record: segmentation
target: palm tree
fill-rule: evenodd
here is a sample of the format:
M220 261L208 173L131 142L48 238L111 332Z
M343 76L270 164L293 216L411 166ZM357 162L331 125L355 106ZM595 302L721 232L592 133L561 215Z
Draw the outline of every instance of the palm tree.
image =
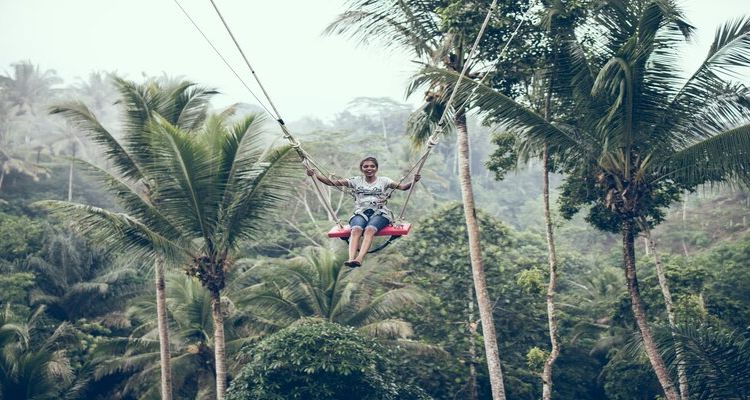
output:
M664 302L670 328L674 334L677 328L676 319L672 296L669 287L669 283L657 249L655 241L652 236L650 227L644 221L640 221L639 225L646 243L648 249L652 256L660 288ZM684 361L683 351L679 343L675 343L677 363L678 382L681 398L689 399L689 393L688 378Z
M660 343L666 350L666 356L671 365L685 368L690 377L694 393L699 394L701 399L742 399L750 397L750 337L745 333L734 331L704 323L697 323L683 325L676 328L672 335L662 335ZM677 357L681 354L683 359Z
M186 268L189 275L196 277L211 294L211 314L213 319L217 399L223 399L226 391L226 360L224 336L224 322L221 293L225 286L226 272L231 266L233 252L242 241L260 238L272 222L278 208L285 202L298 168L298 161L291 146L269 149L265 147L262 133L263 119L256 115L251 115L230 127L225 124L226 114L210 117L203 128L196 132L185 131L161 118L151 123L149 132L153 135L152 147L157 154L148 168L158 190L153 194L163 215L189 244L190 263Z
M19 111L12 90L8 87L12 81L9 77L0 76L0 190L2 190L6 177L12 174L18 174L30 177L35 181L48 174L47 170L35 164L29 162L17 153L18 148L12 137L13 125Z
M303 250L299 256L280 262L276 260L263 261L253 264L241 271L228 288L237 308L247 314L259 332L274 332L306 318L317 318L356 328L362 333L384 340L400 340L400 344L408 344L403 341L413 334L411 325L397 317L401 311L417 307L425 297L420 291L403 283L403 278L410 272L397 269L393 263L381 262L374 268L362 268L351 270L343 266L344 254L317 247L311 247Z
M553 367L561 351L555 298L557 293L558 273L558 261L549 199L550 183L549 176L551 167L549 147L545 142L541 149L542 171L542 186L543 210L545 226L545 234L548 251L548 284L546 297L548 326L550 342L550 351L544 363L542 374L542 400L548 400L552 399L553 379ZM541 97L543 118L548 122L553 120L553 108L552 99L555 82L555 47L560 45L561 34L566 31L565 25L571 26L575 23L571 17L572 12L561 3L553 1L546 4L544 23L550 42L551 48L542 64L543 71L539 80L544 91Z
M388 46L405 48L426 63L451 71L462 71L468 62L476 65L476 60L467 60L473 39L479 29L478 25L466 26L465 20L476 21L477 9L485 8L475 4L462 2L448 3L437 1L356 0L350 3L350 9L342 14L326 29L327 33L346 34L364 43L376 38ZM505 399L505 392L490 298L487 290L470 168L470 147L465 107L459 106L453 108L451 121L457 134L457 147L459 179L467 229L474 287L480 316L493 399ZM432 80L428 92L428 103L424 108L425 112L439 118L444 111L444 103L450 94L439 80ZM416 129L415 141L426 141L425 129ZM412 85L409 91L413 92L420 85ZM426 127L431 125L422 121L419 125ZM469 77L473 65L468 65Z
M37 324L41 322L44 308L39 306L26 321L21 321L10 312L10 307L6 307L5 311L0 318L0 399L47 399L72 398L82 389L82 385L76 383L73 369L65 350L75 341L70 324L65 323L59 324L49 336L43 337L36 331L40 330Z
M13 73L8 75L0 75L0 88L2 88L3 96L9 101L11 106L15 109L17 115L22 115L28 112L30 115L36 115L36 111L53 97L57 91L52 87L63 82L57 75L55 70L48 70L42 71L39 66L35 66L29 61L25 61L11 64L13 68Z
M221 291L224 287L226 269L232 264L231 252L241 240L257 238L273 215L274 207L282 202L296 163L288 147L269 150L262 145L261 119L251 115L228 128L224 120L229 115L218 115L206 120L206 100L214 92L194 88L188 83L179 84L178 90L162 91L155 84L140 86L120 81L130 95L124 99L127 115L125 141L122 145L109 134L83 106L74 104L56 109L89 130L94 140L105 144L123 179L99 170L112 190L123 200L131 216L66 202L45 202L49 206L73 215L86 230L123 251L139 251L156 260L157 304L164 304L163 269L166 261L179 262L188 257L187 273L198 278L211 294L214 328L217 399L223 399L226 387L226 365L223 317L221 307ZM166 345L166 308L159 305L160 341ZM162 370L164 392L170 387L168 371ZM168 346L162 345L162 359L168 360Z
M172 272L167 274L167 302L169 311L172 316L170 327L171 335L172 370L175 394L181 398L210 399L216 398L213 327L211 301L211 295L196 279ZM155 373L160 367L158 337L158 328L153 318L156 306L155 298L145 297L130 305L127 314L134 327L130 337L113 339L97 346L94 363L96 367L95 378L123 372L133 373L122 388L123 392L143 398L158 398ZM242 320L235 318L239 314L235 312L228 316L227 345L238 350L249 338Z
M748 119L748 91L742 86L728 82L722 77L750 64L750 18L741 18L720 27L707 57L695 73L685 80L676 69L677 48L693 31L676 5L669 1L655 0L624 1L605 0L597 11L593 28L601 31L602 39L590 48L584 48L572 31L568 33L560 55L560 67L567 71L557 75L556 95L569 101L568 120L550 123L541 116L487 87L478 88L475 103L490 119L518 134L522 153L546 144L568 169L563 194L566 213L571 214L590 204L588 220L600 229L619 232L622 237L623 261L631 305L648 357L667 398L671 400L679 398L648 323L638 287L634 243L640 218L654 225L662 221L664 208L677 199L682 191L704 183L746 179L750 166L750 126ZM432 70L427 73L445 76L444 71Z
M152 145L152 136L145 127L156 115L184 129L192 130L202 125L206 118L208 101L215 91L198 87L190 82L182 82L166 87L154 80L141 85L115 77L114 81L120 95L120 103L124 110L122 140L104 126L84 103L76 102L67 103L54 107L50 112L61 114L103 148L104 152L113 165L111 169L104 169L84 162L92 173L99 176L108 188L120 201L127 215L74 203L52 202L47 204L73 220L101 243L109 245L110 250L122 250L153 261L154 265L161 358L161 391L163 399L171 399L172 394L169 355L169 339L164 287L165 262L178 262L185 253L178 241L180 232L163 216L158 203L154 200L154 192L159 190L154 177L150 175L149 167L157 155Z
M37 286L28 293L33 306L44 305L46 313L59 320L73 323L82 318L90 319L95 318L110 320L118 317L126 300L143 294L146 285L138 271L119 260L114 260L106 255L103 249L88 244L80 238L69 233L54 233L48 236L40 253L26 259L24 269L34 273Z

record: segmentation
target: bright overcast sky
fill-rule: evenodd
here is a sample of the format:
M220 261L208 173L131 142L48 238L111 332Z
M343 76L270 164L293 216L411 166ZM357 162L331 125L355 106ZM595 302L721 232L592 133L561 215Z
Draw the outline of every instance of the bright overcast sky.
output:
M140 80L141 74L181 76L204 85L218 88L224 95L217 100L219 106L241 101L256 103L171 0L0 0L0 71L10 71L10 63L29 60L43 69L54 69L70 84L94 71L115 71L131 79ZM321 32L344 7L344 0L215 0L253 66L285 118L291 120L307 115L328 118L343 110L349 101L358 96L379 97L384 96L403 101L405 83L414 67L407 55L372 47L362 47L338 37L322 37ZM697 65L710 44L716 27L722 22L740 15L750 14L750 0L683 0L683 4L692 23L697 26L699 37L685 55L686 67ZM208 0L178 0L256 92L254 83Z

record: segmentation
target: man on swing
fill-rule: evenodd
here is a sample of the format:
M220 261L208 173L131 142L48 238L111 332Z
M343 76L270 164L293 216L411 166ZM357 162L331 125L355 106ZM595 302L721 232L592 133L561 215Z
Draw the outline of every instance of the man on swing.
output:
M351 232L349 243L349 258L344 264L352 268L361 266L364 258L371 246L375 235L378 231L390 224L392 213L386 206L389 195L385 190L390 189L408 190L420 179L420 175L415 175L412 182L404 183L398 183L389 178L377 176L378 162L375 157L366 157L360 162L359 167L363 175L347 179L331 179L320 174L313 169L308 169L307 174L314 177L325 185L347 187L352 189L355 202L355 210L349 221ZM364 237L361 246L359 244L361 237Z

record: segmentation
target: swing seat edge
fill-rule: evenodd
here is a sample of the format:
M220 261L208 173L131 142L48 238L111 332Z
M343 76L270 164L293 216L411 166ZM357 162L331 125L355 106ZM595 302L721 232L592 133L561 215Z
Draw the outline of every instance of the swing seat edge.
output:
M412 225L411 223L401 223L403 224L392 225L388 225L376 233L376 236L403 236L408 235L411 229ZM342 229L335 225L326 235L330 238L346 238L350 236L351 232L351 228L349 225L345 225Z

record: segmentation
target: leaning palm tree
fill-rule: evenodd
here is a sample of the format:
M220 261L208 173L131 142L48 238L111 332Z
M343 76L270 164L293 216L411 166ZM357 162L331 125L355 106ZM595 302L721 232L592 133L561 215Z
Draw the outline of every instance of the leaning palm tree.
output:
M151 142L152 138L146 128L147 124L156 115L185 130L194 130L205 121L209 99L216 92L185 81L169 86L163 85L156 81L140 84L114 77L114 82L120 95L119 103L123 107L122 138L103 125L85 104L78 102L65 103L52 108L51 113L61 114L102 148L113 167L106 169L84 162L90 172L101 178L108 190L118 198L124 214L73 203L48 203L68 218L72 218L76 224L111 250L120 250L134 255L134 259L152 260L154 266L161 355L161 390L163 399L171 399L171 376L169 358L169 340L164 288L164 273L166 261L178 263L185 254L178 242L179 232L170 222L165 220L154 197L154 192L158 190L153 177L149 175L149 167L156 154Z
M585 48L572 31L568 33L559 56L561 71L554 94L568 105L565 119L551 123L536 113L487 87L479 86L473 99L488 119L519 135L520 152L527 154L545 143L558 158L567 175L563 189L564 212L570 215L585 206L590 207L587 220L602 230L618 232L622 235L623 261L632 310L648 357L667 398L671 400L680 398L653 337L639 292L634 247L639 221L646 221L650 227L662 221L665 208L679 197L683 190L707 183L748 179L750 144L749 92L746 88L726 79L740 68L750 66L750 18L741 18L721 26L705 60L686 80L677 69L678 48L693 31L674 2L663 0L604 0L598 8L592 28L601 32L601 39ZM434 69L426 73L446 77L446 72Z
M379 263L376 268L363 268L352 270L342 266L344 254L317 247L304 249L299 256L283 261L275 260L259 261L246 266L233 281L229 289L236 308L247 314L259 332L274 332L306 318L318 318L344 325L355 327L363 333L386 341L400 340L403 345L413 332L410 324L397 317L400 312L417 307L425 295L415 288L403 283L403 279L410 272L399 270L392 262Z
M477 20L477 9L482 10L487 6L460 2L451 5L440 1L402 0L355 0L350 3L349 10L343 13L326 29L326 33L331 33L347 35L363 43L367 43L375 38L388 46L406 49L426 64L451 71L466 71L471 75L472 66L476 66L476 60L468 60L471 44L479 29L478 24L466 27L465 20ZM498 400L506 399L490 297L487 289L470 168L470 145L465 106L457 106L447 112L453 112L449 119L457 134L457 148L459 179L467 229L474 286L480 316L493 399ZM430 119L442 119L446 100L450 95L440 80L430 82L427 97L428 102L423 108L424 114L418 114L412 128L415 141L425 143L429 135ZM409 91L414 92L418 86L413 84Z

